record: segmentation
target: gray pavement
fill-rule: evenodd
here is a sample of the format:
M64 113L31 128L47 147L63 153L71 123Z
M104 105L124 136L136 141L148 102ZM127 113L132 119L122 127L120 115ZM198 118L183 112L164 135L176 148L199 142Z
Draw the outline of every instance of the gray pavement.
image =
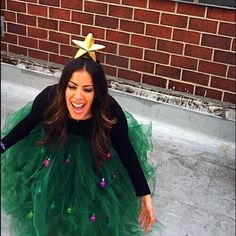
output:
M235 236L235 128L235 122L200 113L161 103L152 102L112 90L109 91L120 103L125 109L133 113L136 118L141 122L146 123L152 121L153 129L153 141L154 147L153 151L149 153L149 159L158 165L157 186L154 198L155 207L158 219L166 227L162 234L158 233L155 226L151 235L156 236ZM1 67L2 71L1 86L1 124L3 125L6 117L10 112L14 111L35 97L44 87L57 81L57 76L50 76L40 73L23 69L18 66L12 66L2 63ZM9 219L2 211L2 221L1 236L9 236Z

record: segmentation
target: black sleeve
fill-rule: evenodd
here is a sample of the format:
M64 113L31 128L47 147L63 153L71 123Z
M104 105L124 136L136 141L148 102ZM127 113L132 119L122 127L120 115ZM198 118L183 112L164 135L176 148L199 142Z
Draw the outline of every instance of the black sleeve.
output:
M134 187L137 196L143 196L151 193L142 169L140 163L133 147L129 139L128 132L128 126L126 118L124 113L122 109L118 103L112 98L111 107L111 113L117 120L112 129L110 135L112 144L118 153L120 158L128 173L130 177Z
M53 94L55 89L55 84L54 86L50 86L46 88L38 95L37 96L33 102L32 107L30 113L17 124L2 140L3 145L6 149L17 143L19 141L28 135L33 128L41 121L42 121L43 116L43 112L45 109L49 99L52 95Z

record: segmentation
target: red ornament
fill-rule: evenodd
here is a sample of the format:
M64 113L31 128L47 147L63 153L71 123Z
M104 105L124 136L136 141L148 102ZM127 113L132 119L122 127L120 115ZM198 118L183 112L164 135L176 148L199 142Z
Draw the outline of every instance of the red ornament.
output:
M44 162L44 166L47 167L50 165L50 159L48 158L49 159L45 159Z
M106 155L107 159L111 159L111 155L112 156L110 152L109 151Z

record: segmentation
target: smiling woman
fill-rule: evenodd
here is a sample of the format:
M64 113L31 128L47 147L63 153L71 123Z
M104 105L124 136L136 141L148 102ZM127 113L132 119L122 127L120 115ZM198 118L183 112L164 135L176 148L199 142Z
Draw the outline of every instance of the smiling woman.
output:
M12 216L15 235L20 236L51 236L71 236L80 235L89 236L94 235L103 236L138 236L150 231L152 224L157 222L153 206L151 194L154 190L149 188L149 185L155 187L155 168L147 160L147 151L151 149L151 129L144 129L130 114L123 110L113 97L109 96L106 79L102 66L96 59L94 52L84 52L84 48L76 59L72 59L64 68L59 83L46 88L30 103L9 117L2 133L4 137L1 141L2 163L2 197L4 209ZM84 47L90 47L94 44L85 41Z
M73 73L70 80L69 80L67 88L65 94L66 100L66 104L71 118L75 119L76 120L83 120L87 119L91 117L91 109L94 98L94 88L92 79L88 72L85 70L81 70L73 72Z

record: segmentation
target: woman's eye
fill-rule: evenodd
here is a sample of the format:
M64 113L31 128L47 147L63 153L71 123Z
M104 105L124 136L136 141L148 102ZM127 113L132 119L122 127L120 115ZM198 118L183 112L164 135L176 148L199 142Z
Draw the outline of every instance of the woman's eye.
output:
M90 92L94 91L93 90L92 88L85 88L84 91L89 93Z
M72 89L76 89L76 87L72 85L68 85L68 88Z

